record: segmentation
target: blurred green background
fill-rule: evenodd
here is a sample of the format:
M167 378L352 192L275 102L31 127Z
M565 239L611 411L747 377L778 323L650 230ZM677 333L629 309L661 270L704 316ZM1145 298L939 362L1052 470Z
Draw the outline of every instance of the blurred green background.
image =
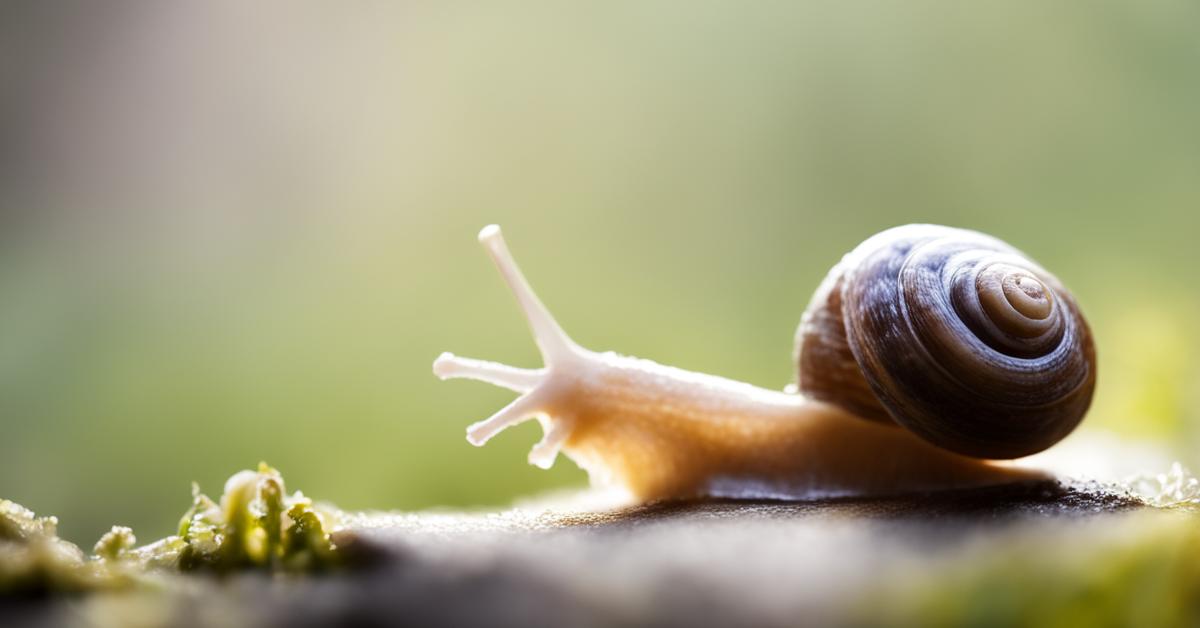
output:
M790 380L791 336L812 291L832 263L866 236L897 223L927 221L984 230L1025 249L1072 287L1096 329L1101 377L1089 427L1162 443L1187 464L1200 464L1200 287L1197 283L1200 192L1200 4L1190 0L1133 2L716 2L455 4L431 3L12 3L0 13L0 239L0 495L61 518L64 536L88 544L112 523L131 524L144 540L168 533L188 503L189 481L215 494L228 474L266 459L304 492L351 509L502 505L516 496L586 482L568 460L546 473L524 463L540 429L530 422L477 450L464 441L464 427L505 404L512 394L478 383L436 381L429 364L442 350L534 367L540 361L512 299L474 239L480 226L497 221L541 297L579 343L779 388Z

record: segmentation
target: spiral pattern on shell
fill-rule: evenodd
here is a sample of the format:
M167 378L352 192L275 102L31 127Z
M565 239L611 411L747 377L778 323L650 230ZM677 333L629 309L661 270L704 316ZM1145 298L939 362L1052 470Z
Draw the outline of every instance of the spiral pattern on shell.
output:
M1095 384L1095 352L1090 331L1072 296L1055 277L1001 240L972 231L929 225L910 225L887 230L865 241L834 268L818 290L797 331L798 387L808 395L844 407L865 418L895 421L935 445L967 456L999 459L1014 458L1042 451L1069 434L1086 414Z

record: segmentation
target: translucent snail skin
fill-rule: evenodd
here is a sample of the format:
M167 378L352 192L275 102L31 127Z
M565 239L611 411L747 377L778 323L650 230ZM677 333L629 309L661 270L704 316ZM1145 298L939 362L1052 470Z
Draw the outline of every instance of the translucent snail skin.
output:
M594 352L573 343L537 297L509 253L498 225L489 225L478 236L517 299L545 363L541 369L525 369L443 353L432 365L437 377L477 379L520 393L511 404L467 429L467 440L479 447L505 428L536 417L545 433L527 457L532 464L549 469L560 451L588 472L593 485L618 485L639 501L703 496L804 499L849 495L870 496L1000 484L1047 477L1041 472L989 459L1020 457L1046 448L1070 432L1085 414L1096 379L1091 335L1073 300L1057 280L1003 242L974 232L930 225L909 225L879 233L848 254L819 287L796 335L797 383L782 392L608 352Z

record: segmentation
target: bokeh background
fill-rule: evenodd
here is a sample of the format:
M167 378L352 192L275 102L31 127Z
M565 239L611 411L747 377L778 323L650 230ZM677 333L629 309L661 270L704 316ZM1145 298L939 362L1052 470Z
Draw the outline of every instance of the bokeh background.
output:
M113 523L131 524L144 540L171 532L193 480L215 495L228 474L264 459L282 470L292 487L351 509L498 505L527 493L584 484L584 474L564 459L546 473L523 461L540 428L528 423L475 450L464 441L464 427L506 403L512 394L480 383L436 381L429 363L442 350L529 366L540 362L515 305L474 239L479 226L498 221L536 289L579 342L779 388L791 379L791 336L811 292L834 261L869 234L899 223L929 221L984 230L1009 240L1055 271L1077 294L1099 338L1100 383L1088 427L1158 444L1187 464L1200 464L1200 283L1200 4L1190 1L867 2L398 3L382 2L15 2L0 7L0 494L60 519L63 536L88 544Z

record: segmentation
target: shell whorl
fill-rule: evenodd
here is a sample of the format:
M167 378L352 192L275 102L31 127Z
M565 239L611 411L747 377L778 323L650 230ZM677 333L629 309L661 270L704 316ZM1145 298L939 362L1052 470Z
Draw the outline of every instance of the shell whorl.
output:
M971 231L931 225L909 225L886 230L862 243L835 266L818 289L797 330L796 349L799 389L811 397L839 405L864 418L898 423L935 445L968 456L999 459L1020 457L1041 451L1062 439L1079 423L1089 406L1095 381L1095 352L1089 328L1072 296L1054 276L999 239Z

